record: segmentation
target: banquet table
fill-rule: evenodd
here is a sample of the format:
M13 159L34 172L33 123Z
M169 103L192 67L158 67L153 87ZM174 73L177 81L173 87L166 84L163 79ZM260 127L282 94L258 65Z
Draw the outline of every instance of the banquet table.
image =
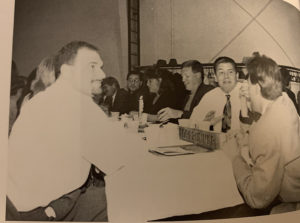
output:
M238 191L233 174L230 160L226 156L222 150L216 150L212 152L201 152L196 154L173 156L161 156L148 152L149 149L158 145L178 145L188 143L179 139L174 125L170 125L169 127L148 129L147 141L145 141L146 146L142 149L146 150L142 159L121 169L112 175L105 177L106 187L108 217L110 221L142 221L155 220L173 216L195 214L233 206L244 203ZM157 137L153 140L153 134ZM149 142L152 136L152 144Z

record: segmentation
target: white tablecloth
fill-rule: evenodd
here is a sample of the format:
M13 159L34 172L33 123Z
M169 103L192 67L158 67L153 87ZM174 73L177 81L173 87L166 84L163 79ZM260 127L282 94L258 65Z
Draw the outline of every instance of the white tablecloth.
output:
M108 216L110 221L143 221L159 219L167 217L179 215L194 214L232 206L243 203L243 201L237 189L230 161L220 149L219 151L178 156L157 156L145 151L145 156L140 160L131 166L127 166L114 174L105 178L108 209Z

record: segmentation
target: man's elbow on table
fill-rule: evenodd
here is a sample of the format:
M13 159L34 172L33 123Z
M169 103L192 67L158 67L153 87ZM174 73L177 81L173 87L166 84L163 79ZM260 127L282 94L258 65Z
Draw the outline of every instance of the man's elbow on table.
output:
M260 192L259 194L255 195L250 195L252 194L246 195L244 195L244 198L246 202L251 208L256 209L264 209L270 206L270 205L275 199L276 198L271 198L263 195L262 196Z

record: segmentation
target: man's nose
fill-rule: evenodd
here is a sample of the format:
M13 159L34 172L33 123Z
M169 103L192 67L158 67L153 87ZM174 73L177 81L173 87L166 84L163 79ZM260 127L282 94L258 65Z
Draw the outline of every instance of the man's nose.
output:
M230 75L230 73L229 72L225 72L224 75L227 79Z
M105 72L101 69L100 69L98 73L98 77L101 79L105 78L106 76Z

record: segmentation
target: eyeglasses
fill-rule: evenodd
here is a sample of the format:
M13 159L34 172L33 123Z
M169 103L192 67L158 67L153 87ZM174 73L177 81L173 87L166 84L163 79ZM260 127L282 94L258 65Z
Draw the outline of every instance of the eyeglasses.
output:
M141 81L138 79L129 79L128 82L133 83L139 83Z
M222 71L217 71L217 75L222 76L228 75L229 76L233 76L237 74L233 71L226 71L228 72Z

